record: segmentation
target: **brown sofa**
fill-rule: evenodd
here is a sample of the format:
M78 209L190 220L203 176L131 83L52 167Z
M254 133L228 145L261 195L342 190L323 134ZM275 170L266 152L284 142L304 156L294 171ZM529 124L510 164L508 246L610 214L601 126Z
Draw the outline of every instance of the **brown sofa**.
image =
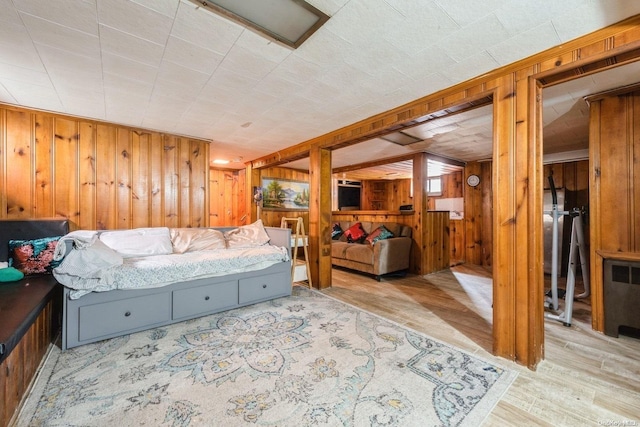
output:
M410 254L412 243L412 227L392 222L378 223L362 221L339 221L342 230L346 230L357 222L361 222L364 230L369 234L383 224L395 237L377 241L372 247L368 242L360 243L349 243L343 235L340 239L332 241L332 248L331 252L333 265L347 268L374 275L378 282L383 274L400 272L406 273L410 264Z

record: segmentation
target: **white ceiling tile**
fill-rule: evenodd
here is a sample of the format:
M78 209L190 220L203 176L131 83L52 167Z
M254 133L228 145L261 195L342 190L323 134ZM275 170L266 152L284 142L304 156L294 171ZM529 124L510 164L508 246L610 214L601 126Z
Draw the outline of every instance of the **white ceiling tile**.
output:
M507 65L522 58L530 56L545 49L548 46L557 45L561 43L553 26L550 21L528 31L519 34L489 48L488 51L491 55L501 65Z
M172 29L172 35L193 44L218 53L224 55L229 51L240 35L244 30L244 28L203 8L198 8L193 4L186 2L181 2Z
M101 24L158 44L165 44L167 40L172 27L173 22L172 18L145 7L129 1L113 0L98 0L98 16Z
M568 14L572 14L574 10L591 0L568 0L564 1L548 0L540 0L535 2L511 1L505 2L503 6L495 12L497 16L511 35L517 34L527 30L527 29L537 27L543 23L550 21L553 17Z
M450 36L462 28L439 6L433 2L426 2L422 0L413 0L409 1L394 1L394 5L399 7L404 19L397 25L393 25L384 32L384 37L398 49L409 55L422 50L427 46L448 43Z
M130 95L132 94L142 100L149 100L150 97L153 90L153 84L138 80L131 79L121 75L112 74L108 73L104 73L103 77L105 94L125 94ZM136 100L136 103L141 101Z
M278 63L269 60L261 57L257 57L242 47L235 45L227 54L221 63L219 67L229 70L233 70L237 73L252 79L259 80L263 78L276 68Z
M42 62L47 70L60 72L65 71L69 72L71 79L74 72L81 72L86 74L91 73L101 78L102 70L100 59L86 56L78 54L72 51L63 50L47 45L37 44L36 46Z
M90 34L57 24L26 14L21 14L22 19L30 34L35 43L50 46L62 50L66 50L81 55L90 57L99 58L100 44L98 36Z
M88 99L92 99L94 97L87 94L92 93L103 93L103 88L102 75L85 72L81 70L72 73L67 70L62 69L60 70L51 70L49 73L54 86L57 92L62 93L70 91L86 91Z
M31 83L37 85L46 85L50 84L50 78L44 69L40 70L34 70L0 62L0 80L6 79L24 82L25 83Z
M332 16L338 11L347 3L352 0L307 0L307 3L309 3L329 16Z
M640 13L640 2L636 1L619 0L605 1L599 1L583 2L582 6L569 11L563 14L559 14L553 17L552 21L556 29L561 40L565 42L601 28L615 23L627 17Z
M413 79L419 79L437 72L442 69L452 65L456 62L447 52L446 47L437 45L427 47L421 51L411 56L407 56L404 61L392 64L392 66Z
M215 52L190 43L181 39L174 37L170 37L165 50L163 60L172 62L180 65L186 68L210 75L212 74L221 62L224 56Z
M193 86L189 86L169 80L165 80L159 78L155 85L151 97L160 96L164 98L169 98L183 102L191 102L195 101L199 93L199 89Z
M131 0L131 1L140 5L146 7L173 19L177 11L178 6L181 1L173 0Z
M96 0L56 0L54 8L51 3L38 0L21 0L15 3L18 10L54 23L89 34L96 36L98 35L98 23L96 5Z
M204 92L208 93L211 88L215 92L218 87L226 91L236 91L236 99L238 93L243 93L246 91L250 90L260 81L243 73L241 74L225 68L219 67L215 72L207 84L203 89Z
M280 63L292 54L293 50L290 48L275 42L261 35L251 31L243 31L236 41L235 45L241 47L252 55L257 59L263 58L269 61Z
M158 68L119 56L105 52L103 55L103 69L105 73L108 73L122 76L130 79L139 80L145 82L151 81L152 83L156 79Z
M45 85L41 86L12 80L4 80L3 84L5 88L18 103L29 106L38 106L42 102L47 105L42 109L48 109L54 111L64 111L62 104L61 104L53 86L49 85Z
M78 93L78 96L73 96L72 94L60 96L61 101L65 108L65 113L83 117L90 117L104 120L106 116L105 111L105 106L102 100L102 94L95 94L94 100L100 100L100 102L93 101L86 96L86 92Z
M13 96L4 86L4 85L0 84L0 102L6 103L9 104L18 104L17 100Z
M449 67L442 73L454 81L464 81L488 71L499 67L499 64L485 51L468 58Z
M14 7L12 0L0 0L0 21L7 23L14 23L19 20L19 16L17 11Z
M509 34L495 15L488 15L475 23L471 26L463 28L451 34L446 41L446 48L449 56L458 61L475 55L479 52L485 50L509 37Z
M100 41L102 51L110 53L139 62L155 66L159 65L165 50L164 44L159 44L143 39L107 26L100 25Z
M499 8L504 4L509 2L506 0L484 0L480 2L464 0L435 0L436 3L447 13L449 17L461 27L467 26L491 13Z

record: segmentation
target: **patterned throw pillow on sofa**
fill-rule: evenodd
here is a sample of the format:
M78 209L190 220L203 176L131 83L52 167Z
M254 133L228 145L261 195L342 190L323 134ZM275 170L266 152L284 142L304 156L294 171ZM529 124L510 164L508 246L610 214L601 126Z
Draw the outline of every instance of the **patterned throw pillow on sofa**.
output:
M339 223L334 223L332 229L332 238L333 240L337 240L341 237L344 232L341 227Z
M352 243L362 243L367 236L367 234L363 228L362 224L360 222L356 222L343 233L347 237L347 242Z
M62 236L56 236L30 240L9 240L9 265L20 271L25 275L38 274L51 274L53 269L59 265L62 260L54 261L53 256L57 243Z
M365 241L371 245L373 245L380 240L384 240L389 238L394 237L393 233L389 230L383 225L380 225L379 227L366 237Z

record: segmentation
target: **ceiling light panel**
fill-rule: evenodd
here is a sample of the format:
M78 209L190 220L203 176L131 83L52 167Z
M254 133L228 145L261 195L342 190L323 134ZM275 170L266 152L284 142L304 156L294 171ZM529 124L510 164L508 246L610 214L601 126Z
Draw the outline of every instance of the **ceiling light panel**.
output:
M329 16L303 0L196 0L189 0L203 8L228 18L240 24L287 46L297 48L329 19Z

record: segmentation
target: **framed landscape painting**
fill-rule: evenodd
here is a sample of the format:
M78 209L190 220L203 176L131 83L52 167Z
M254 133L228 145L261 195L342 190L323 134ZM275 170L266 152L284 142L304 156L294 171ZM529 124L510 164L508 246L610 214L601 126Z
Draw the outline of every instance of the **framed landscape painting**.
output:
M308 210L309 206L309 183L304 181L291 180L278 178L262 178L262 200L264 209L283 210Z

